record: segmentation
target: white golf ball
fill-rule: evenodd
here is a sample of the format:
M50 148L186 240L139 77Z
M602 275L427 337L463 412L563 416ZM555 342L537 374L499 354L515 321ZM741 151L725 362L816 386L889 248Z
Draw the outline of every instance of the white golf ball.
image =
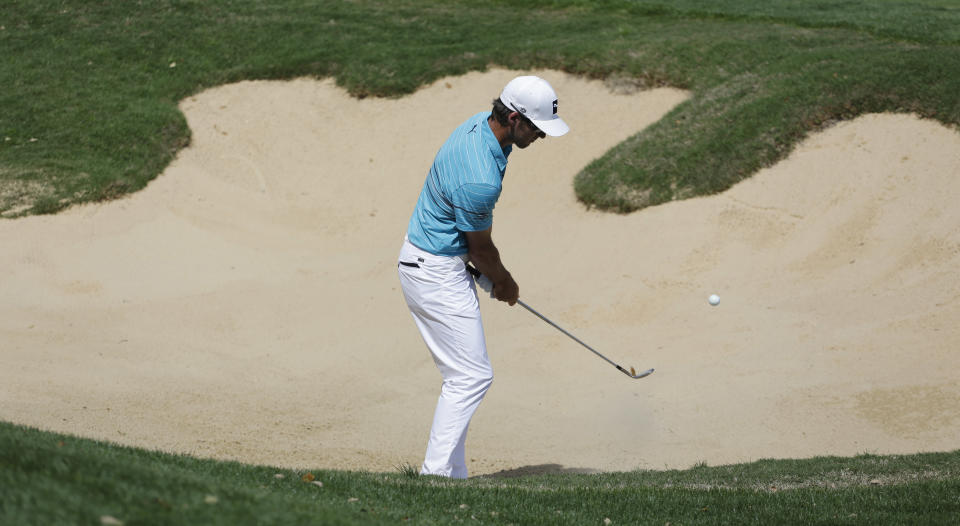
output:
M714 306L719 304L720 300L719 296L715 294L712 294L708 299L709 303Z

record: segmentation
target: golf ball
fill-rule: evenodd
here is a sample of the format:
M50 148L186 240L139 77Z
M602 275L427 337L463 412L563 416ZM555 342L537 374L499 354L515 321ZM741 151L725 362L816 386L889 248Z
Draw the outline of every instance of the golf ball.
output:
M720 300L719 296L715 294L713 294L709 296L708 300L710 304L715 306L719 304Z

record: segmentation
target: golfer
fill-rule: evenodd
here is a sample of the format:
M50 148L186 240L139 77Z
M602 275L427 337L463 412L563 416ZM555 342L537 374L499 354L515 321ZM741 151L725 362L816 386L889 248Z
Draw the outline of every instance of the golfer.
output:
M499 198L508 158L514 146L523 149L546 135L562 136L570 129L558 115L558 97L548 82L536 76L520 76L509 82L494 101L492 111L478 113L456 128L437 153L415 207L399 257L398 272L404 296L417 326L443 378L441 393L437 404L421 473L466 479L465 440L470 420L492 382L493 372L487 353L475 282L465 265L471 262L483 275L479 285L498 300L514 305L519 297L518 285L504 266L491 236L494 207Z

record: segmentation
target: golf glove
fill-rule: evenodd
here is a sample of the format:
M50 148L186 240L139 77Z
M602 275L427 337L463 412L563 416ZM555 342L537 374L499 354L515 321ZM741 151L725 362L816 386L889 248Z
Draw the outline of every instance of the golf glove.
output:
M495 298L493 291L493 283L486 275L481 275L475 279L477 286L485 292L488 293L491 298Z

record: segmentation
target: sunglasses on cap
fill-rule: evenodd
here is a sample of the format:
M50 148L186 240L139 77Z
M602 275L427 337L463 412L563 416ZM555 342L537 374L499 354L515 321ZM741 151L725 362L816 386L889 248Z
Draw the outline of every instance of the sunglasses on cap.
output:
M517 113L522 121L530 128L539 134L545 137L545 133L531 120L522 113L517 110Z

